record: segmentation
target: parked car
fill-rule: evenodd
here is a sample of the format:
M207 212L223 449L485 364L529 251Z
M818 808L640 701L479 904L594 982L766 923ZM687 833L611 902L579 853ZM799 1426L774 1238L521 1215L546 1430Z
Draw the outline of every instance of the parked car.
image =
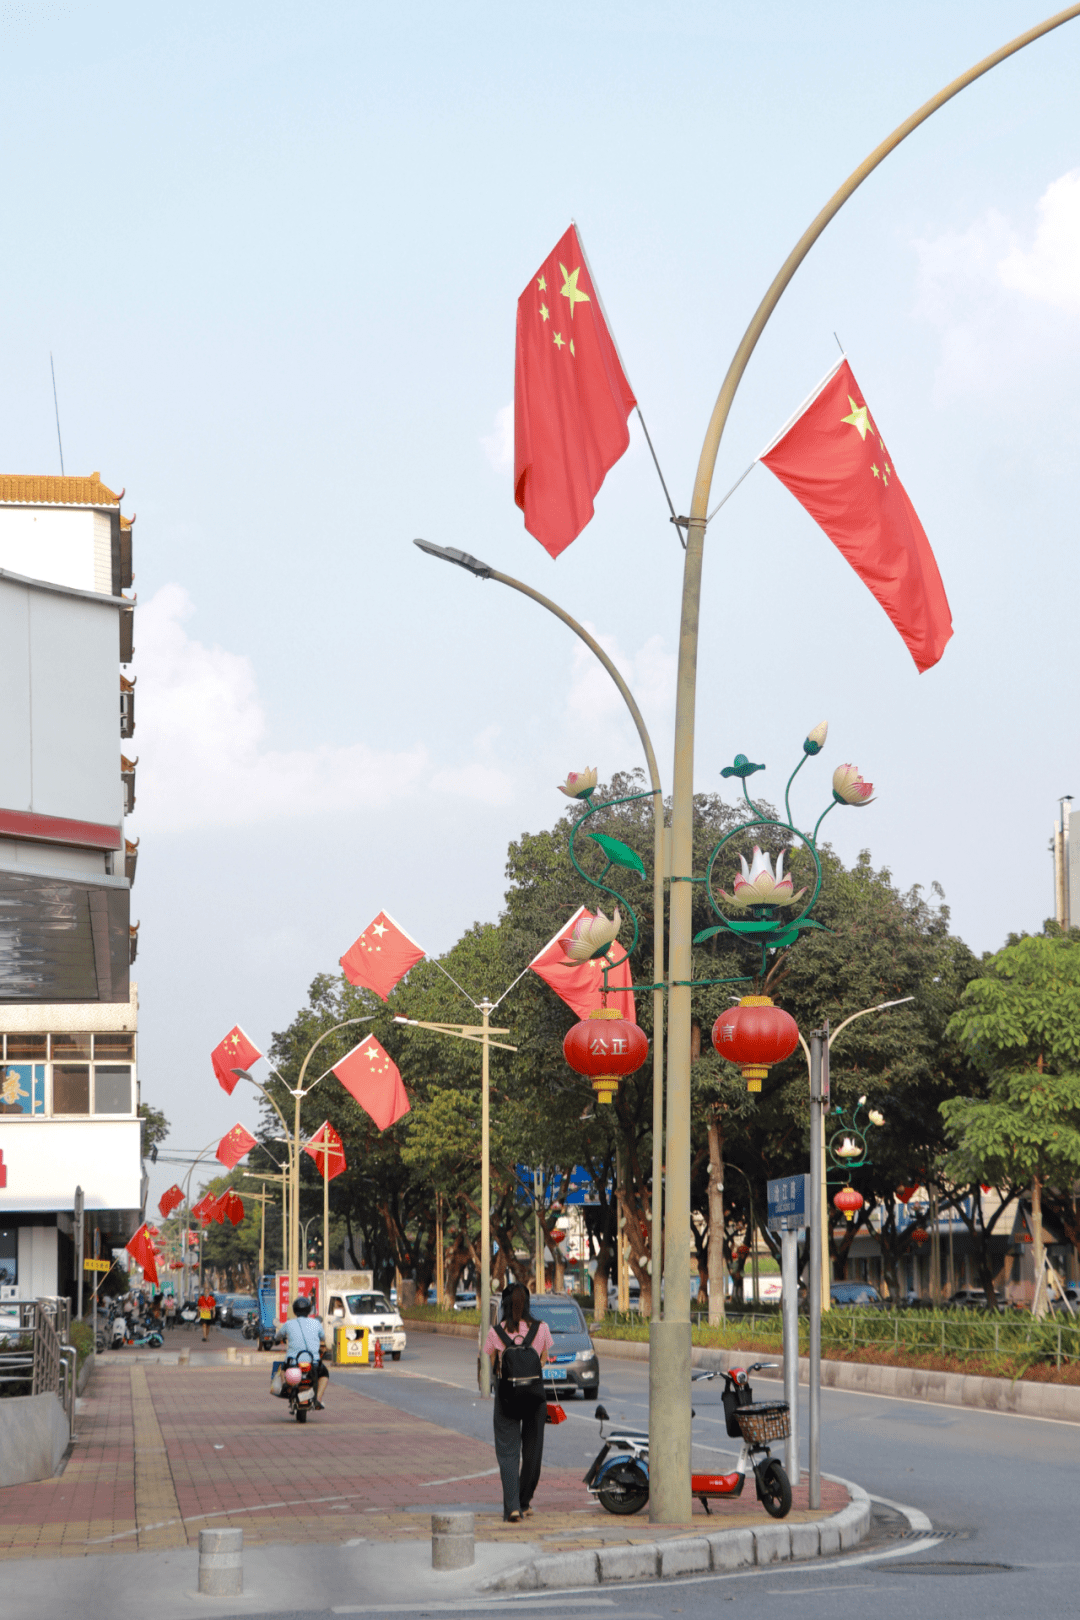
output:
M406 1345L406 1334L401 1316L381 1292L348 1292L342 1291L329 1294L326 1326L328 1334L335 1336L338 1329L344 1327L349 1338L355 1338L361 1329L368 1328L370 1340L381 1342L384 1353L389 1352L393 1360L398 1361Z
M831 1285L830 1291L832 1304L843 1307L867 1307L881 1309L885 1303L876 1287L868 1283L855 1281L841 1281Z
M552 1334L553 1344L545 1374L545 1382L562 1393L572 1393L578 1389L587 1400L596 1400L599 1386L599 1363L584 1315L576 1300L565 1294L533 1295L529 1309L534 1318L546 1322Z
M215 1297L216 1303L216 1321L222 1326L228 1328L240 1328L249 1314L258 1312L258 1305L254 1296L235 1294L217 1293Z
M989 1306L984 1288L968 1288L956 1289L947 1302L948 1308L967 1309L978 1309L987 1310Z
M478 1309L478 1297L475 1291L462 1291L455 1296L453 1308L457 1311Z

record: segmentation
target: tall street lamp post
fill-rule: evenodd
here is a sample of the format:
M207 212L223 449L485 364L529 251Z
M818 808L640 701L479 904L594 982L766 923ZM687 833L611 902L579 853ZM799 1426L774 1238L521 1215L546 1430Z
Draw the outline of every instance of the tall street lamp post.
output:
M492 1040L490 1036L510 1033L509 1029L490 1026L490 1015L496 1005L485 997L477 1006L483 1020L480 1025L455 1025L418 1020L400 1016L393 1018L396 1024L422 1028L438 1034L480 1044L482 1053L481 1207L481 1292L480 1305L481 1327L481 1348L489 1324L490 1302L491 1244L490 1223L490 1112L489 1108L490 1078L489 1055L491 1046L516 1053L518 1047ZM485 1399L491 1394L489 1357L480 1353L480 1390Z
M667 1169L663 1321L652 1323L651 1350L662 1362L662 1377L650 1380L650 1397L662 1405L655 1426L658 1444L650 1444L650 1516L654 1522L683 1523L691 1517L690 1464L690 1070L691 1034L693 782L697 660L703 553L713 475L722 437L737 389L757 343L795 272L832 219L868 176L912 132L968 85L1033 41L1080 14L1080 5L1074 5L1032 28L961 75L910 116L857 167L804 232L770 285L732 358L718 396L700 454L686 536L677 679L672 811L672 888L670 914L670 990L668 1022Z
M333 1070L327 1069L305 1088L304 1082L310 1060L321 1043L343 1028L371 1020L378 1015L373 1014L344 1020L330 1027L314 1041L303 1060L296 1086L290 1088L278 1071L274 1070L295 1101L293 1124L291 1130L284 1113L267 1089L246 1070L235 1068L231 1072L255 1086L277 1115L285 1130L288 1144L289 1205L289 1244L288 1263L290 1300L296 1297L300 1267L300 1248L299 1189L301 1142L301 1109L304 1098ZM320 1301L320 1309L325 1308L325 1301Z

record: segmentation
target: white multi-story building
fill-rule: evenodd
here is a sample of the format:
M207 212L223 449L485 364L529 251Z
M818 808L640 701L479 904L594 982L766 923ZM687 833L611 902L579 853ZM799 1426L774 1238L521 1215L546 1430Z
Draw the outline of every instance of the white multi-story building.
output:
M134 731L134 682L120 673L132 661L131 520L120 514L121 499L94 473L89 478L0 476L0 926L0 1287L19 1296L74 1292L74 1194L79 1185L85 1196L87 1254L95 1238L122 1243L138 1223L143 1200L136 1062L137 998L129 977L136 937L129 914L136 850L124 837L125 816L135 805L135 764L124 757L119 744Z

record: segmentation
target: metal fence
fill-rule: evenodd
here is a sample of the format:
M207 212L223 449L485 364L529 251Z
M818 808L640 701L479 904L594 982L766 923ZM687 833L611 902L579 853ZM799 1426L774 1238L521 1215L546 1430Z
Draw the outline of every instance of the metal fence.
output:
M34 1300L6 1300L0 1308L0 1384L11 1386L2 1393L7 1395L55 1393L62 1403L70 1424L74 1417L76 1364L77 1352L69 1342L71 1313L70 1301L66 1298L48 1297Z

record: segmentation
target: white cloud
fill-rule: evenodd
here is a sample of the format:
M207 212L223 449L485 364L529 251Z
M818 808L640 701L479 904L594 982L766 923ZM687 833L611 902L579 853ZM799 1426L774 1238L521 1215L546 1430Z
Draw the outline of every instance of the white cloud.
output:
M164 830L233 826L386 806L418 793L422 786L435 793L507 802L511 795L510 779L490 760L491 734L479 737L477 763L435 768L422 743L395 753L376 750L361 742L285 750L267 748L268 721L250 659L194 640L184 626L195 610L187 592L177 584L167 584L138 612L138 715L140 739L146 738L138 778L140 824Z
M514 465L514 410L512 402L499 409L495 414L491 433L480 437L480 444L492 468L499 473L511 473Z
M942 352L937 378L938 395L964 394L997 395L1031 373L1033 359L1051 367L1075 347L1080 330L1060 316L1080 316L1080 171L1072 171L1051 184L1037 203L1037 223L1027 239L1005 215L993 209L964 231L954 231L914 243L919 262L915 315L939 329Z
M1032 299L1080 316L1080 173L1079 169L1071 171L1050 185L1038 203L1038 221L1032 246L1026 251L1016 242L998 266L1002 283Z
M584 626L609 656L630 689L645 720L663 773L673 723L676 661L659 636L651 636L634 655L625 653L614 636L599 632L594 625L586 621ZM618 726L618 750L620 754L637 734L623 698L606 670L584 644L577 640L569 673L571 682L565 703L583 747L605 746L611 770L614 759L612 731ZM599 761L579 759L567 768L577 769Z

